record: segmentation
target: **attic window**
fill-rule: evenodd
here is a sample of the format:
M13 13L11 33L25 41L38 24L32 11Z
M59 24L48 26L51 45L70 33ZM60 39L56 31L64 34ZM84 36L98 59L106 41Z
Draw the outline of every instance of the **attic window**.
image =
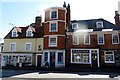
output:
M98 28L103 28L103 22L101 21L100 21L96 22L97 29Z
M17 37L18 35L16 31L12 32L12 37Z
M78 23L72 23L72 29L77 29L78 27Z
M29 37L33 36L33 34L31 30L29 31L30 30L26 31L26 36Z

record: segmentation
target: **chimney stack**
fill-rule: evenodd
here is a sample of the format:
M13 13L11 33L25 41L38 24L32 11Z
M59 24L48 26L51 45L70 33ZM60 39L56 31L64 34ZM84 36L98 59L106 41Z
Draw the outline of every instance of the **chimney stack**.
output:
M119 16L118 11L115 11L115 18L114 16L115 20L115 25L120 26L120 14Z
M42 17L41 16L37 16L35 19L35 27L39 27L42 26Z

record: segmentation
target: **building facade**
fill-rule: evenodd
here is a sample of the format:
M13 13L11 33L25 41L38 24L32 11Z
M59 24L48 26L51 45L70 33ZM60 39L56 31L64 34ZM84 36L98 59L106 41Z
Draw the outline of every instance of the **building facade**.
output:
M5 36L4 41L4 49L2 55L2 66L33 66L37 65L36 66L40 65L41 67L41 61L43 50L43 26L39 23L41 23L41 17L36 17L36 22L33 24L26 27L15 27Z
M66 66L77 67L96 67L113 66L120 66L120 27L117 26L103 19L93 19L89 20L77 20L71 21L71 25L68 32L66 32L67 34L66 51Z
M48 61L49 67L64 67L65 65L65 37L66 21L66 9L61 7L51 7L53 8L49 8L45 10L45 15L44 30L44 50L42 62L44 67L45 65Z

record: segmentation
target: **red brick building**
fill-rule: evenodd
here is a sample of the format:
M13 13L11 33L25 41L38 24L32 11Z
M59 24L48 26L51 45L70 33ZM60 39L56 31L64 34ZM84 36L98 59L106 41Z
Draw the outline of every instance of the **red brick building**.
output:
M45 10L45 15L44 30L44 48L43 57L43 61L42 59L43 67L46 63L47 62L48 62L50 67L64 67L65 65L65 37L66 21L66 9L62 7L52 7Z
M66 52L66 66L77 67L95 67L112 66L120 66L120 27L117 26L103 19L91 19L89 20L77 20L71 21L71 25L66 33L67 33Z

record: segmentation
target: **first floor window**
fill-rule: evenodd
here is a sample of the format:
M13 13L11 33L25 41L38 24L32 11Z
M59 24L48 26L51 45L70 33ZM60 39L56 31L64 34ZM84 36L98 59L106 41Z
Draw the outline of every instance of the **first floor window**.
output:
M110 52L105 52L105 63L114 63L114 52L110 51L112 52L108 51Z
M31 51L31 43L26 43L25 46L25 51Z
M58 63L63 63L63 52L58 52Z
M88 35L84 35L84 43L85 45L89 45L90 43L90 36Z
M53 23L51 23L50 26L50 32L56 32L57 30L57 22Z
M73 45L78 45L79 43L79 39L78 35L73 35Z
M104 36L105 35L102 34L98 35L98 44L102 45L103 43L104 45Z
M119 42L119 35L117 34L113 34L112 37L112 43L114 44L118 44Z
M52 47L56 47L57 45L57 37L50 37L49 40L49 46Z
M75 63L89 63L89 53L72 53L72 62Z
M11 43L10 46L10 51L16 51L16 43Z

